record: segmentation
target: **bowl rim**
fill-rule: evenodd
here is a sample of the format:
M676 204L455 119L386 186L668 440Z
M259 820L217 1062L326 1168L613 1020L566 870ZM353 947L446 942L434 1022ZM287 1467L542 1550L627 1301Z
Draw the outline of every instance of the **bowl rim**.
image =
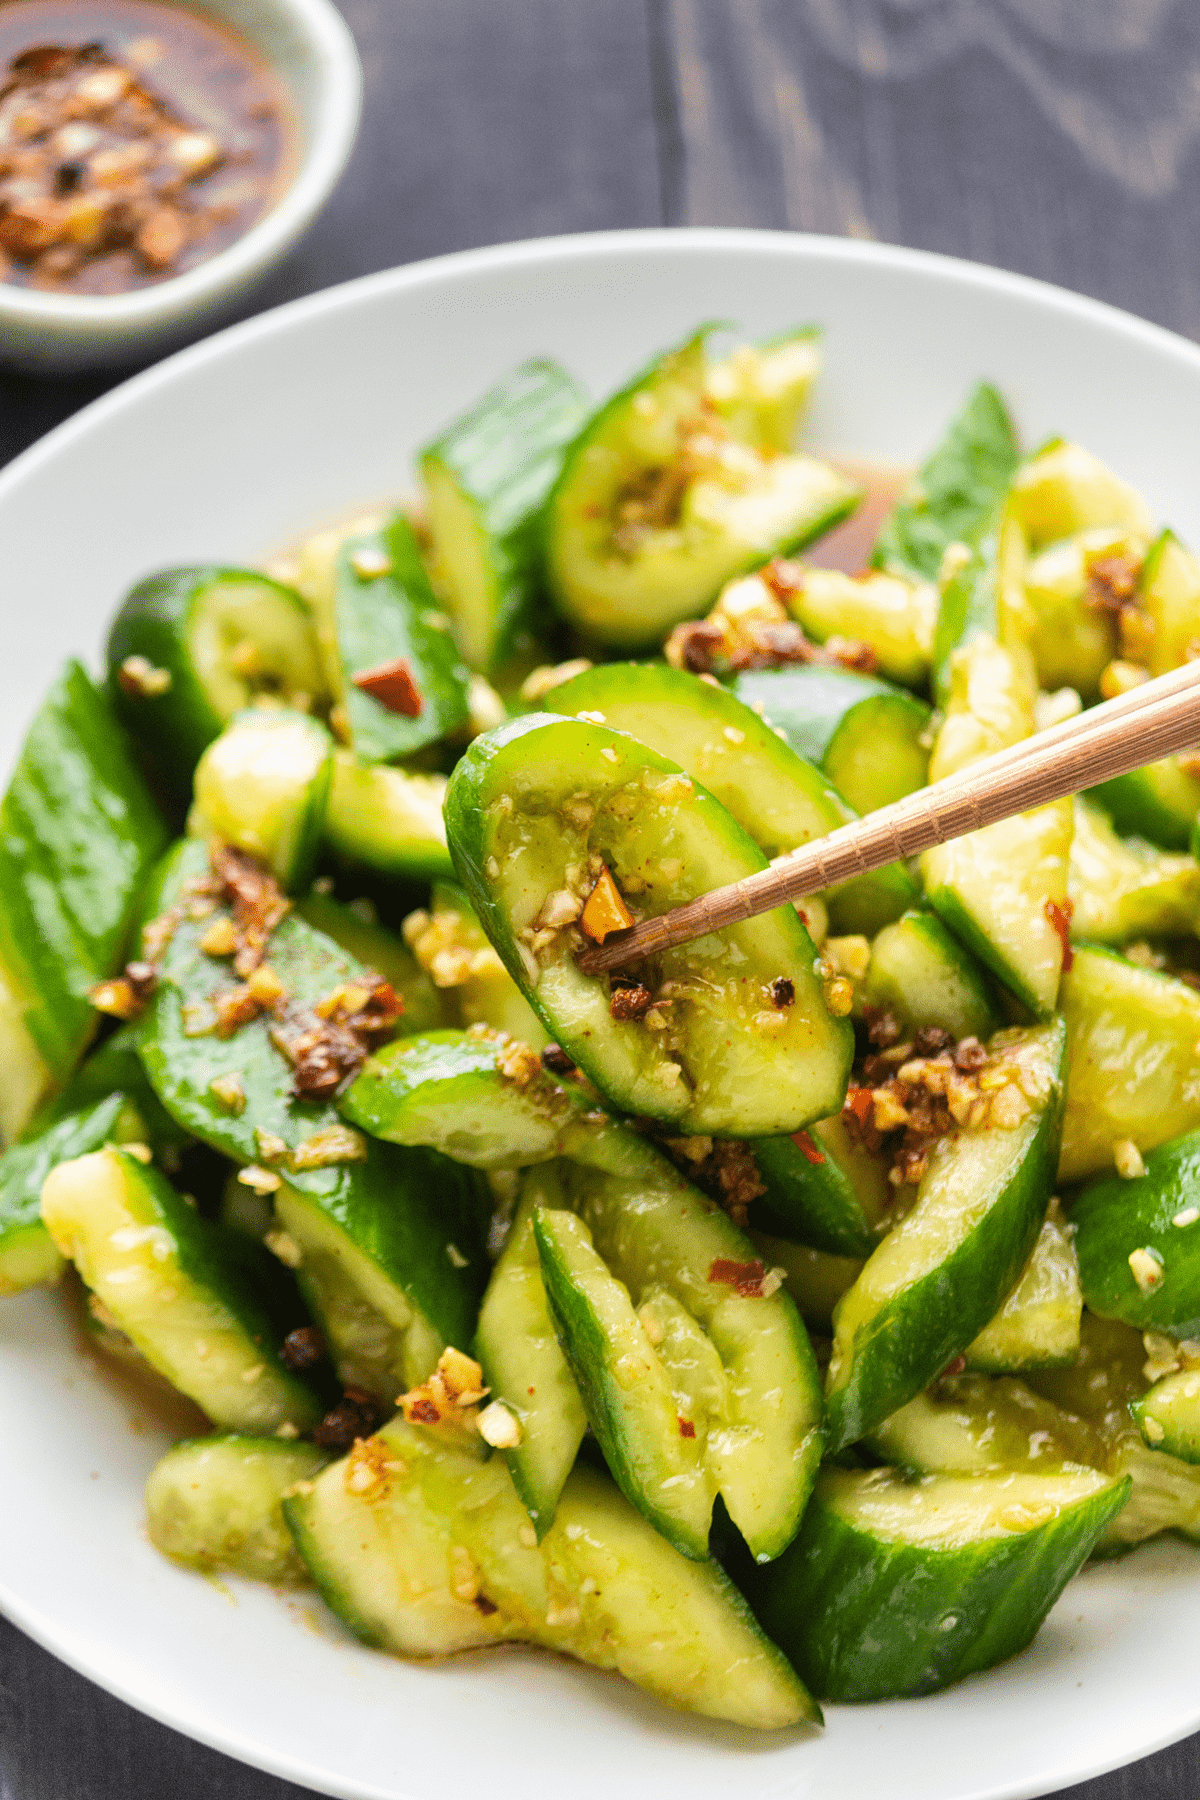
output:
M363 75L354 37L332 0L267 0L276 14L298 27L308 67L317 75L318 91L313 110L313 131L293 178L275 205L237 240L190 270L146 288L115 295L56 294L0 283L0 324L28 331L42 325L56 342L74 336L99 343L121 338L125 333L178 321L248 283L286 252L310 223L335 186L353 148L361 116Z
M874 267L947 281L964 293L1003 296L1034 303L1063 317L1118 333L1130 343L1170 357L1200 375L1200 345L1116 307L1035 279L938 253L820 235L733 227L629 229L527 240L455 253L364 276L286 303L219 332L128 379L46 434L0 471L0 500L6 501L62 449L89 436L152 393L226 355L251 350L256 343L311 318L349 311L362 302L448 283L466 283L486 274L634 252L685 257L717 252L789 249L798 259L831 260L866 271ZM212 1730L169 1703L124 1681L78 1642L64 1644L57 1622L43 1616L38 1606L0 1592L0 1611L36 1642L107 1691L174 1730L279 1777L312 1787L313 1773L301 1754L268 1752L251 1740ZM1072 1786L1152 1754L1197 1730L1199 1707L1185 1720L1151 1734L1132 1756L1103 1753L1081 1763L1069 1778ZM978 1791L977 1799L1011 1800L1044 1792L1036 1778L1016 1789L1008 1785ZM319 1791L366 1792L353 1786L325 1789Z

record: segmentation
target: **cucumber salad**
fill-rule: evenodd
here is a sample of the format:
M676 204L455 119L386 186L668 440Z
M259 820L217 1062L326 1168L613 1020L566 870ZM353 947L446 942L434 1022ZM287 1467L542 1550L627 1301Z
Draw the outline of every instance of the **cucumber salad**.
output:
M847 470L794 447L822 350L811 327L719 354L704 327L596 408L567 370L542 358L512 371L419 454L420 498L320 533L271 570L197 564L149 574L116 611L103 679L71 661L41 705L0 809L0 1296L59 1281L97 1356L186 1397L209 1424L166 1454L145 1490L151 1541L183 1566L315 1590L364 1644L421 1659L517 1639L617 1671L670 1705L762 1730L819 1725L822 1703L927 1694L1021 1651L1080 1566L1166 1531L1200 1539L1200 754L1179 756L604 976L584 973L580 954L612 933L761 869L816 837L1200 654L1200 562L1088 448L1062 439L1022 449L1000 394L977 387L847 573L828 536L864 499Z

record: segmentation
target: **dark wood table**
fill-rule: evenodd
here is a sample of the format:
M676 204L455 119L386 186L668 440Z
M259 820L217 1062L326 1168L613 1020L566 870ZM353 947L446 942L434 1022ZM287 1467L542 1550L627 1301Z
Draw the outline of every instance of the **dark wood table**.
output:
M561 232L669 224L757 225L873 238L943 251L1047 278L1200 338L1200 10L1193 0L636 0L341 0L366 65L366 117L354 161L326 214L290 262L257 297L256 309L370 271L464 247ZM0 1800L285 1800L302 1792L193 1744L111 1699L0 1622ZM59 381L0 375L0 461L9 458L119 378L106 374ZM1080 1800L1194 1800L1200 1792L1200 1737L1070 1792Z

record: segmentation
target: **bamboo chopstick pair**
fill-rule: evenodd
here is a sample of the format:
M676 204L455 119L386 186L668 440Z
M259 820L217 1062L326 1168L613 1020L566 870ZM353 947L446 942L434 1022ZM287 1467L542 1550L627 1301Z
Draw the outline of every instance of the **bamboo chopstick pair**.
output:
M801 848L762 871L617 934L579 956L579 967L589 975L612 969L820 891L1200 744L1200 662L1190 663L982 760Z

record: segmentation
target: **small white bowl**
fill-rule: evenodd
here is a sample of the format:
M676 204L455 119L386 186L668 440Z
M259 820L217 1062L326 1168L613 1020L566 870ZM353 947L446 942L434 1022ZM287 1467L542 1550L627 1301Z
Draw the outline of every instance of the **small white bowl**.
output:
M239 31L269 62L293 99L298 137L293 180L275 205L237 241L191 270L146 288L115 296L57 294L0 283L0 361L33 372L60 372L143 360L180 344L225 317L291 248L312 223L334 188L353 148L361 110L362 70L352 35L331 0L183 0L189 10L207 14Z

